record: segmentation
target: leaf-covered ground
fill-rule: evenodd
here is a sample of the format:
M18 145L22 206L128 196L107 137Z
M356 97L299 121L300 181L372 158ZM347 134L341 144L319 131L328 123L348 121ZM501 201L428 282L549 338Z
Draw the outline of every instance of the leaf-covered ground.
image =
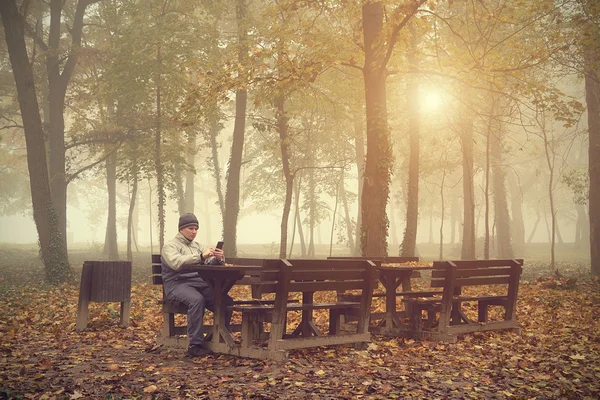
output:
M44 286L35 277L26 284L12 285L2 281L3 311L0 317L0 398L69 399L157 399L184 398L203 399L349 399L364 398L387 399L506 399L599 399L600 387L600 325L599 321L600 285L591 279L524 276L519 295L518 318L523 329L520 336L503 332L481 333L464 335L454 344L375 336L366 351L346 346L293 351L288 360L280 363L216 355L195 359L184 358L181 350L171 350L156 346L155 337L161 326L161 314L156 302L160 290L147 282L143 270L133 284L131 322L128 328L118 328L118 303L91 303L88 329L82 333L74 331L79 289L77 282L57 287Z

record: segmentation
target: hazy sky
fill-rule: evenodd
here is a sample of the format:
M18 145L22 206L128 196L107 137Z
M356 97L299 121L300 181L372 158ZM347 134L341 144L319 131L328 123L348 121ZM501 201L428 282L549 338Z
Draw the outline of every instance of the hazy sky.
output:
M279 226L280 222L277 217L267 214L246 216L239 221L238 242L246 244L279 242ZM92 226L84 213L74 207L70 207L68 212L70 240L73 244L89 245L96 244L104 244L105 224L97 226ZM25 244L37 242L37 231L32 218L23 216L0 216L0 242ZM197 240L203 244L216 243L220 238L220 223L216 218L209 233L202 225L198 232ZM178 216L168 214L166 224L165 237L170 238L177 233ZM139 244L143 246L150 244L150 237L148 229L149 221L140 221L140 229L138 233ZM118 231L119 242L125 243L126 231L119 226ZM153 233L153 241L156 245L158 241L156 229ZM157 216L152 216L155 225ZM202 224L202 217L198 216Z
M266 213L247 215L240 219L238 227L238 243L243 244L262 244L279 243L280 221L279 216ZM97 226L92 226L83 212L74 207L69 207L69 222L70 244L86 246L103 244L105 232L105 222ZM32 218L21 216L0 216L0 243L8 243L29 244L37 242L37 232ZM211 216L212 221L211 228L207 229L203 223L203 217L199 216L201 226L197 238L200 243L210 245L220 239L220 221L215 216ZM169 239L177 233L177 223L178 217L171 211L167 216L165 238ZM138 239L141 246L150 246L150 235L148 229L149 221L140 221L140 227ZM315 233L315 242L328 243L330 235L330 221L325 221L320 228L320 232ZM429 219L420 221L417 241L420 243L427 242L429 237ZM538 228L534 238L535 242L547 242L547 232L543 221ZM560 227L565 242L573 242L573 225ZM118 234L119 242L124 245L126 233L125 229L121 227L122 221L119 221ZM438 243L439 233L439 221L434 220L434 241ZM397 232L397 237L401 240L404 227L403 221ZM158 237L155 228L152 234L154 244L158 244ZM531 227L526 227L526 237L528 237ZM451 237L448 231L445 235L446 241ZM153 224L156 224L156 216L153 216ZM297 234L294 242L298 243ZM288 227L292 227L291 219ZM292 239L290 235L288 242Z

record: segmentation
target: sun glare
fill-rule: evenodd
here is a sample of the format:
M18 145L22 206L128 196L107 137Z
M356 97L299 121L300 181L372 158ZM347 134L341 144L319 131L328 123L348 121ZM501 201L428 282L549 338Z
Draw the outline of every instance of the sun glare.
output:
M438 110L442 105L443 101L443 97L442 93L438 90L433 88L422 88L419 96L421 112L426 113Z

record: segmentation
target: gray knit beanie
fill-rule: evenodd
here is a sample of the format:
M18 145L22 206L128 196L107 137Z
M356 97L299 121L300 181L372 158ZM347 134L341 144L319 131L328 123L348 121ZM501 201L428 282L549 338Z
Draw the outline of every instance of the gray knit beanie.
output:
M181 215L179 219L178 229L181 230L186 227L195 225L198 229L199 225L198 221L196 217L193 213L187 213L182 215Z

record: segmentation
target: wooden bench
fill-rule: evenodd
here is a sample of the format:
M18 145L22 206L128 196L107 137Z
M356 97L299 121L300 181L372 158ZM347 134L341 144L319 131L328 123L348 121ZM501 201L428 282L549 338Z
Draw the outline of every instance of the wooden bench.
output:
M161 254L152 254L152 283L161 286L162 298L158 301L163 315L163 325L159 336L157 342L170 347L186 348L188 344L187 333L187 325L177 325L175 315L180 314L187 315L187 305L176 301L168 301L165 296L164 289L162 288L163 282L161 272ZM262 265L262 259L232 259L235 262L239 261L238 265ZM257 282L259 278L257 275L253 276L248 275L236 283L242 285L251 285ZM234 304L238 305L253 304L257 304L257 299L249 299L247 300L234 300ZM241 330L241 324L232 324L229 331L238 332ZM204 325L203 330L208 333L212 327L209 325ZM261 303L267 302L274 303L274 301L264 300Z
M505 329L520 333L516 318L516 306L519 282L522 271L523 260L518 258L513 260L488 260L444 261L434 262L433 266L431 284L432 289L442 289L441 295L430 296L424 292L417 292L413 295L405 293L405 301L410 307L413 337L418 338L455 342L458 334L483 331ZM461 306L466 302L477 302L477 321L472 321L465 313ZM499 291L503 294L469 295L464 293L464 288L474 288L488 286L490 291ZM490 306L499 306L504 308L504 316L502 320L496 321L489 321L489 315L488 311ZM427 320L430 325L434 325L436 321L435 317L439 315L437 319L437 327L432 331L423 330L423 311L426 312Z
M360 257L328 257L328 259L351 260L365 260L369 259L375 263L378 269L376 276L379 278L379 267L384 264L404 264L419 261L419 257L401 257L397 256L385 257ZM404 296L407 292L410 295L415 292L411 292L411 280L421 278L421 273L417 269L411 273L410 279L407 279L402 282L402 290L396 292L396 297ZM374 292L372 295L373 298L386 298L386 290L377 290L380 284L376 283ZM386 312L371 312L371 321L380 320L386 316ZM356 296L352 294L340 294L339 300L348 301L356 301ZM348 321L355 320L354 315L350 314L346 317ZM380 333L375 329L376 333Z
M152 262L152 272L151 276L153 285L160 285L162 294L161 299L157 302L161 305L161 309L163 316L163 325L157 341L158 343L170 346L179 347L187 347L187 338L182 338L178 337L187 334L187 325L175 325L175 314L187 314L187 306L179 302L166 300L161 272L161 254L152 254L151 258Z
M384 264L403 264L411 262L419 262L419 257L401 257L397 256L377 257L366 257L362 256L350 257L339 257L331 256L326 259L351 260L370 260L374 262L377 266ZM407 292L411 291L410 281L403 283L403 290L396 293L397 296L403 296ZM374 298L381 297L386 297L386 292L376 291L372 294ZM415 279L421 278L421 274L420 271L414 271L410 278ZM377 290L378 285L374 286Z
M232 309L242 314L242 342L237 354L255 358L281 359L287 356L287 350L318 346L369 342L368 321L376 270L375 264L366 260L265 260L258 284L254 282L256 295L275 294L274 304L234 305ZM355 302L341 301L317 303L313 301L315 292L331 291L339 292L353 290L360 292L360 300ZM353 332L342 332L341 327L341 316L346 314L350 310L358 310L359 318ZM312 313L316 310L329 310L329 325L327 334L322 333L314 323ZM299 311L302 316L301 322L291 333L287 333L288 312ZM270 320L267 348L261 347L265 332L262 325ZM291 293L302 293L302 303L289 302Z

